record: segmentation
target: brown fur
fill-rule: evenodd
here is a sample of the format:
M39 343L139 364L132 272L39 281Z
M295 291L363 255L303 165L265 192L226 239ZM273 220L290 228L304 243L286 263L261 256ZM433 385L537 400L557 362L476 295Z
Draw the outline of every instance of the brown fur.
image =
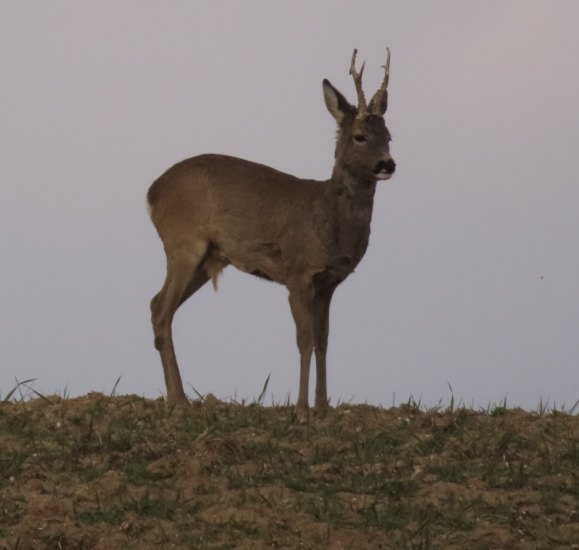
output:
M315 406L318 414L323 415L327 407L326 362L330 301L335 289L357 266L367 249L374 196L377 180L389 178L396 168L389 152L390 135L384 123L383 114L386 107L385 86L376 93L367 111L360 115L328 81L324 81L324 95L328 109L339 125L335 164L331 179L324 181L299 179L264 165L222 155L201 155L176 164L152 184L147 194L152 220L164 245L167 258L167 276L162 289L151 302L155 344L161 355L169 401L174 402L185 401L185 397L172 343L171 324L176 309L210 279L216 289L218 275L229 263L241 270L285 285L289 291L289 300L296 327L301 366L297 412L301 421L308 418L308 387L310 358L315 349L317 373Z

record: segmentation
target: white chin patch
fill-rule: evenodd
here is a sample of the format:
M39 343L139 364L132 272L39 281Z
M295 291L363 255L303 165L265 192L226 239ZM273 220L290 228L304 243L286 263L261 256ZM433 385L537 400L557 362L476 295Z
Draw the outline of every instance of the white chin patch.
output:
M388 172L381 172L375 173L375 176L377 180L387 180L391 178L392 174L386 173Z

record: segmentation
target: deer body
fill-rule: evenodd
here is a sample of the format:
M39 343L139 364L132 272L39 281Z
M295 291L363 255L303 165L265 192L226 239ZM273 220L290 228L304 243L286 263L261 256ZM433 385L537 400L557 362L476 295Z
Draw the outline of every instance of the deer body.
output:
M230 264L245 272L282 284L288 288L290 306L295 321L301 366L297 413L300 420L307 420L309 368L312 352L316 354L316 412L322 417L327 407L326 366L329 308L334 290L357 266L367 249L376 181L389 178L396 168L388 147L390 138L382 117L386 105L384 84L371 101L380 106L367 112L363 95L357 110L327 81L323 81L326 105L340 126L334 169L330 180L322 181L300 179L260 164L224 155L201 155L176 164L152 184L148 193L148 204L152 220L163 242L167 258L167 275L164 286L151 302L152 317L156 347L161 354L169 400L173 402L185 401L185 397L172 342L171 323L176 309L211 278L216 288L219 272ZM350 71L361 81L354 68L355 53Z

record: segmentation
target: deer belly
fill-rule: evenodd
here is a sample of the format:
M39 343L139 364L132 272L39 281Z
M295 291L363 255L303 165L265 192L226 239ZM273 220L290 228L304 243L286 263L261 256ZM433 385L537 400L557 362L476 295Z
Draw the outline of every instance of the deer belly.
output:
M260 244L245 248L243 251L238 250L228 256L230 263L242 271L246 272L265 279L278 282L283 284L286 278L283 259L280 249L271 243L260 243Z

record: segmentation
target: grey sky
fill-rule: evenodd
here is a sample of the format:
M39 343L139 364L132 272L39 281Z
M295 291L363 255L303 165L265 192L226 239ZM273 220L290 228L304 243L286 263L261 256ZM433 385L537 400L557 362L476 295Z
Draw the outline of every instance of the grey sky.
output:
M392 51L388 125L394 137L391 150L399 168L394 178L378 186L369 251L357 270L337 291L332 306L329 360L330 398L386 404L403 401L411 394L429 404L449 396L448 382L466 403L481 406L507 399L509 404L535 408L541 398L572 405L579 396L579 193L576 150L579 143L578 3L569 1L402 2L141 2L3 1L0 17L0 179L2 187L0 318L0 398L14 386L14 379L37 378L36 389L49 393L67 389L72 395L111 389L120 374L119 392L156 396L164 391L161 364L152 342L148 304L164 279L164 251L144 208L147 186L172 163L203 152L222 152L262 162L302 177L329 178L333 159L334 123L323 103L321 80L326 77L352 101L356 93L347 71L354 46L366 62L365 89L372 94L379 83L387 45ZM270 392L279 400L297 396L298 356L285 289L227 269L216 295L208 284L178 312L173 328L183 379L200 391L222 397L254 397L271 371Z

